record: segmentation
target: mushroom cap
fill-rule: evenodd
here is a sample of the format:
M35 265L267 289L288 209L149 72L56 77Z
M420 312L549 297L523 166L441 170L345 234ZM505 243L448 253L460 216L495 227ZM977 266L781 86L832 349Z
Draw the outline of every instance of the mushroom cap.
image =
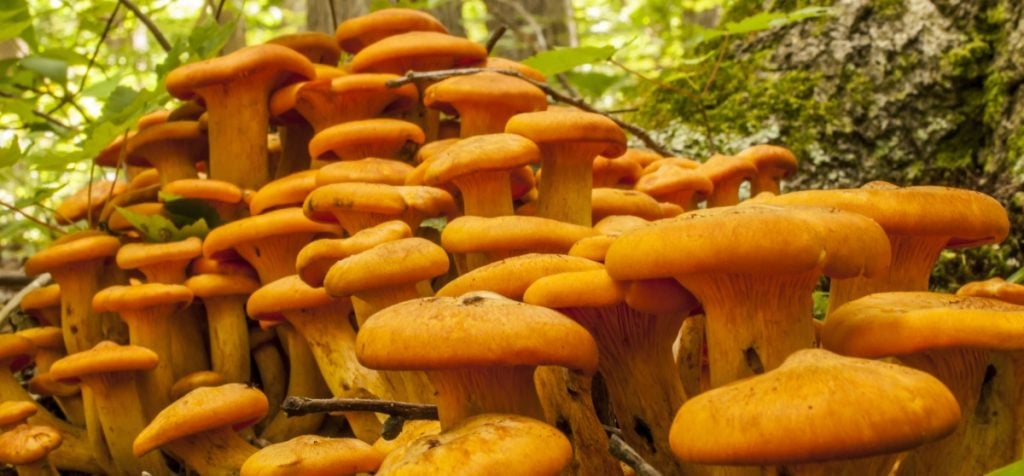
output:
M661 278L654 279L629 281L625 293L625 301L629 307L648 314L663 315L676 314L689 315L694 311L700 309L701 305L695 296L673 279Z
M146 114L139 118L136 124L137 129L141 131L153 126L156 125L168 122L171 112L170 110L163 109L159 109Z
M433 141L422 145L417 151L414 157L414 162L421 164L430 161L438 154L461 140L457 138L452 138Z
M152 307L170 305L177 305L184 307L191 303L194 294L188 287L178 284L146 283L132 286L117 285L108 287L98 292L93 296L92 305L97 312L109 312L141 311Z
M15 334L30 340L35 348L53 350L63 352L65 344L63 338L63 332L61 328L56 326L41 326L39 327L27 328L16 332Z
M36 353L36 349L31 340L16 334L0 334L0 363L7 362L9 370L16 371L31 363Z
M594 230L603 235L615 236L616 237L626 232L648 226L653 222L640 217L628 215L612 215L595 222L594 226Z
M571 256L585 258L594 262L603 263L607 254L607 250L617 238L617 236L605 235L597 235L583 238L573 244L567 254Z
M428 474L465 475L499 474L511 476L515 475L552 476L558 474L570 463L573 451L569 440L557 429L539 421L516 415L482 414L466 419L441 434L423 436L404 446L397 448L386 457L378 473L394 476L407 476Z
M693 190L695 194L705 196L711 193L714 187L713 182L704 173L697 169L690 169L674 166L664 166L656 169L652 172L644 174L636 183L635 189L657 198L663 197L681 191Z
M591 189L592 219L595 223L608 216L634 216L648 220L659 220L662 216L662 211L656 200L645 193L639 191L605 187Z
M664 157L657 153L647 149L637 148L628 148L622 157L635 162L645 168L655 162L664 158Z
M425 71L454 68L469 65L480 61L488 55L485 47L467 39L433 31L411 31L384 38L366 47L353 56L350 65L351 71L356 73L371 72L388 73L402 75L409 70Z
M87 231L73 233L53 242L49 247L32 255L26 262L24 266L26 275L33 276L70 266L76 263L110 257L114 257L121 245L120 241L116 238L105 234L87 230Z
M267 183L252 195L249 205L250 213L256 215L275 208L300 206L306 198L317 186L316 178L319 170L306 170L291 174Z
M4 401L0 403L0 428L7 427L12 425L21 423L37 413L38 409L35 403L24 401Z
M85 218L90 215L95 217L107 202L108 198L112 198L124 192L127 185L124 181L111 181L103 180L84 187L60 203L55 211L56 221L60 224L69 224Z
M521 299L527 288L539 278L553 274L574 271L600 269L600 265L590 260L562 254L550 254L528 253L487 264L462 275L448 283L436 292L437 296L455 297L474 291L487 291L496 293L510 299Z
M545 92L527 81L510 75L492 72L485 72L469 75L460 75L449 77L431 85L424 91L423 104L451 115L457 115L464 105L473 105L490 109L503 111L507 114L541 111L547 109L547 96Z
M117 167L119 163L121 151L125 145L125 141L134 135L137 131L130 131L126 134L120 134L111 141L94 159L94 163L101 166L110 167Z
M329 84L331 79L348 75L348 73L340 68L318 64L314 64L315 77L308 81L302 81L290 84L277 89L271 94L269 105L269 111L272 118L280 123L289 124L304 123L308 122L296 109L300 91L309 85L325 83ZM277 146L279 150L280 144L278 136Z
M301 54L313 63L336 66L340 60L341 50L338 44L332 36L321 32L302 32L277 36L266 43L275 44L287 47Z
M0 462L15 465L27 465L38 461L44 458L52 451L60 446L63 440L60 432L48 426L42 426L23 424L0 434Z
M232 275L242 275L254 278L257 276L256 271L246 261L239 259L215 259L199 257L192 261L191 267L190 271L192 275L211 274Z
M342 49L349 53L357 53L368 46L382 39L402 33L413 31L430 31L442 33L448 33L443 24L431 15L419 10L404 8L386 8L343 21L337 28L335 32L335 39Z
M321 287L324 279L331 266L336 262L349 256L360 253L382 243L412 237L412 231L409 225L399 220L392 220L359 231L347 238L341 239L323 239L314 241L302 249L296 259L296 268L299 278L309 285Z
M55 380L50 373L38 373L29 380L27 387L31 392L39 395L43 395L61 397L71 397L77 395L81 392L80 386L76 384L71 384Z
M205 370L191 373L184 376L177 380L172 386L170 392L172 400L176 400L182 397L186 394L197 388L219 386L225 383L223 375L213 371Z
M127 165L144 166L152 166L147 157L146 147L162 143L178 146L188 146L188 156L195 162L206 160L208 150L207 137L205 131L201 130L197 121L174 121L153 125L140 131L128 139L125 149Z
M50 369L50 375L57 380L76 380L89 375L154 369L157 365L159 360L158 354L145 347L130 345L120 345L111 341L101 341L92 348L87 350L69 355L54 362Z
M902 451L953 433L960 419L959 405L948 389L932 376L910 368L882 362L842 357L820 349L805 349L793 353L777 369L703 393L687 401L677 412L669 437L672 450L681 459L705 464L758 465L792 464L854 458Z
M996 299L1018 305L1024 305L1024 285L1009 282L997 277L982 281L970 282L961 287L956 293L959 296L987 297Z
M205 298L228 296L248 295L256 291L260 286L260 282L251 275L241 274L216 274L210 273L195 275L186 280L184 284L196 297Z
M204 257L214 257L229 252L235 247L244 243L255 242L272 237L296 233L309 233L340 234L337 226L312 221L305 216L301 208L294 207L270 211L261 215L247 217L221 226L212 230L207 236L203 244Z
M354 182L377 183L391 185L405 185L407 176L413 171L413 167L407 163L396 160L376 158L366 158L364 159L329 163L318 170L315 176L316 187L335 183Z
M507 171L540 161L540 150L533 142L519 135L503 133L481 135L463 139L440 152L425 171L424 182L428 185L437 185L451 182L459 177L483 172L500 171Z
M698 170L710 179L715 184L726 182L750 180L757 176L757 168L748 161L739 159L738 157L715 154L699 166Z
M60 286L57 284L51 284L31 291L24 296L20 304L20 308L26 312L40 310L52 307L59 307L61 303Z
M390 115L409 110L419 102L419 92L415 84L409 83L396 87L388 87L389 82L401 79L399 75L384 73L361 73L334 77L304 83L295 90L294 107L317 128L336 123L370 119L382 115ZM280 104L277 109L283 108L286 104Z
M160 191L164 193L190 199L196 199L231 204L241 203L242 199L242 191L238 186L225 181L209 179L179 179L164 185Z
M693 159L682 157L666 157L664 158L659 158L645 165L642 174L644 175L656 172L662 167L671 166L678 167L684 169L696 169L700 167L701 163Z
M604 144L598 155L613 159L622 155L626 152L626 137L621 128L607 117L601 115L570 108L552 108L544 111L523 113L511 117L506 125L505 132L522 135L541 146L562 143L583 143ZM594 157L587 157L586 160L592 161Z
M834 209L807 207L800 208L748 205L740 207L721 207L694 211L623 234L609 249L605 261L609 274L616 279L629 280L704 274L736 274L769 275L799 274L816 271L832 277L874 276L888 268L890 256L889 242L881 227L867 217Z
M206 111L205 107L196 100L184 101L171 111L167 117L167 121L192 120L198 121L199 119Z
M243 428L263 418L267 413L269 406L266 396L256 388L241 383L230 383L215 387L202 387L195 389L166 407L152 419L148 426L140 432L134 441L133 452L136 456L141 456L169 442L207 431L226 427Z
M322 160L356 160L374 156L382 158L395 158L412 146L421 144L426 140L423 132L415 123L395 119L380 118L348 122L331 126L314 135L309 144L310 155L314 158Z
M135 269L169 261L191 260L202 255L202 240L197 237L189 237L180 241L164 243L128 243L121 246L116 255L116 262L121 269Z
M194 98L199 90L209 86L231 83L238 80L247 80L262 73L275 72L267 86L271 89L284 84L315 77L315 71L312 63L299 53L287 47L273 44L263 44L244 47L226 55L180 66L169 73L165 82L168 92L173 96L185 100Z
M905 355L936 349L969 348L1000 350L1024 350L1024 306L1019 306L988 298L956 296L947 294L922 292L891 292L873 294L847 303L831 312L822 332L822 347L841 354L870 358Z
M581 325L556 311L511 300L490 292L473 292L456 298L438 297L409 300L386 308L371 316L359 330L356 343L358 360L366 367L381 370L437 370L480 367L554 365L590 372L597 368L597 349L593 338Z
M385 242L360 253L352 255L337 262L332 266L324 279L324 288L331 296L349 296L363 291L391 287L421 281L445 274L449 268L449 257L441 247L426 239L414 237Z
M887 184L883 187L867 186L857 189L823 190L793 192L766 199L763 203L772 204L797 204L833 207L867 216L879 223L889 235L923 236L949 236L947 247L968 247L1002 241L1010 231L1007 213L1000 203L988 195L968 190L934 186L919 186L900 188Z
M585 237L598 234L592 228L540 217L526 216L511 216L489 217L463 216L449 222L442 233L442 244L447 251L454 253L463 253L504 250L542 251L564 253L568 251L575 242Z
M347 210L352 212L373 213L392 215L398 215L405 211L408 207L403 196L395 186L355 182L345 182L326 185L316 188L306 199L303 209L306 216L315 221L332 223L337 221L332 212L338 210Z
M773 175L787 177L793 174L797 169L798 164L795 156L792 151L784 147L766 144L760 144L748 148L742 151L735 156L736 158L747 161L754 165L759 175L774 170Z
M626 283L613 280L603 268L590 270L561 273L546 276L538 279L527 289L523 296L523 302L554 309L610 307L625 301Z
M594 157L592 168L593 182L595 187L633 186L642 175L642 167L635 161L628 158L624 155L618 158L612 159L601 156Z
M261 320L267 319L274 320L279 320L282 313L330 306L338 302L321 287L315 288L308 285L296 275L291 275L276 280L261 287L252 293L247 302L246 309L249 316L254 319Z
M307 476L331 476L375 472L383 460L385 455L372 446L360 440L351 438L327 438L315 435L302 435L287 441L270 445L262 449L247 459L241 469L241 476L279 476L300 474Z
M128 184L124 192L130 192L145 189L160 184L160 174L158 170L154 168L148 168L135 176Z

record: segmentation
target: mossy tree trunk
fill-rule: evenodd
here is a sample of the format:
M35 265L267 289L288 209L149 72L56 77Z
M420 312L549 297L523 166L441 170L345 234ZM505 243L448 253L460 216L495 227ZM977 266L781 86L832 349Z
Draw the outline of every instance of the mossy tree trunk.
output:
M870 180L887 180L901 185L938 184L975 189L997 197L1010 211L1013 234L1001 248L965 252L966 258L943 259L932 286L949 290L971 279L1008 274L1019 268L1024 220L1024 153L1024 67L1024 3L1017 0L824 0L740 0L724 13L723 21L737 20L762 11L785 12L811 5L832 4L834 15L777 28L758 35L733 39L708 96L700 103L662 91L652 100L672 105L671 111L660 111L680 118L668 130L676 148L700 158L713 152L734 153L751 144L769 142L791 146L802 161L789 189L858 186ZM702 106L708 114L707 124L696 112ZM708 122L714 139L708 141Z

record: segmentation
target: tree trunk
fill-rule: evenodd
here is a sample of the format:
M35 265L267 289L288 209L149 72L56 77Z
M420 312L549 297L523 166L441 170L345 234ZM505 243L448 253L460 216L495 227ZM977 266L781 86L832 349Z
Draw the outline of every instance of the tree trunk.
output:
M800 160L799 170L788 188L856 187L870 180L887 180L900 185L939 184L980 190L998 198L1011 212L1014 234L997 250L967 250L967 260L942 260L932 286L949 290L968 280L996 274L1005 276L1021 266L1021 232L1024 228L1024 214L1019 213L1024 197L1024 91L1018 87L1024 79L1024 2L1013 0L834 0L832 16L780 27L759 35L733 38L707 96L701 103L660 91L663 101L673 104L671 113L678 118L668 130L674 147L687 154L706 157L713 151L734 154L750 144L769 142L791 146ZM725 15L723 21L734 21L762 11L790 11L814 2L803 0L740 0ZM702 120L701 108L706 112L709 121ZM708 127L714 140L708 141Z
M312 31L317 31L333 35L338 24L345 20L369 13L369 0L308 0L306 9L307 15L307 30Z
M492 31L503 25L509 28L508 35L517 41L500 41L495 48L496 55L516 59L521 59L543 51L570 44L567 25L568 16L565 3L560 0L485 0L488 12L487 28Z

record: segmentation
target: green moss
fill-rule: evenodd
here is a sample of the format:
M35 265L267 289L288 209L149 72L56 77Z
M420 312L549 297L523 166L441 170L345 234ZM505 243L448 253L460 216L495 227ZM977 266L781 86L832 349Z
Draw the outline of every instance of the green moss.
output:
M894 18L903 15L906 11L905 0L873 0L871 3L874 14L886 18Z
M984 75L993 55L992 46L986 41L977 37L970 41L945 53L942 59L942 69L954 78L973 79Z

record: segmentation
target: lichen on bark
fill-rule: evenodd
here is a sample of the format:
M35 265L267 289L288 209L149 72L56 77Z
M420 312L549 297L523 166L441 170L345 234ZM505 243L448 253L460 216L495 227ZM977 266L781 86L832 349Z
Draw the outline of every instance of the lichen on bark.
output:
M765 11L788 11L813 5L831 5L833 15L777 28L753 36L732 39L707 96L701 102L663 90L652 91L656 105L641 118L662 131L665 139L689 156L706 157L713 152L734 153L751 144L766 142L784 144L795 150L801 160L800 169L789 188L853 187L878 178L903 185L938 184L974 189L996 196L1011 213L1011 237L1000 246L943 255L933 279L934 288L948 290L970 280L1011 273L1021 266L1024 192L1024 92L1019 87L1024 77L1024 3L1013 0L851 0L823 1L793 0L739 0L722 15L725 22ZM708 141L708 126L715 141Z

